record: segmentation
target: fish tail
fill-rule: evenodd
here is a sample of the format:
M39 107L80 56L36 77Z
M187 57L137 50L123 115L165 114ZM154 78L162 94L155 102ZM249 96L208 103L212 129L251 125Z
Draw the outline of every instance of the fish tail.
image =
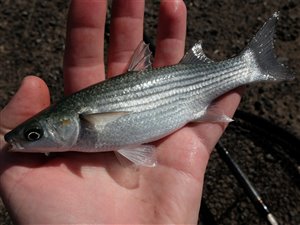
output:
M255 59L254 60L256 67L251 73L251 80L254 81L271 80L275 81L286 80L290 80L294 78L294 77L288 69L277 61L274 49L274 41L275 29L279 16L279 12L275 12L271 18L266 22L251 41L246 49L244 50L243 55L247 59L251 58L251 60Z

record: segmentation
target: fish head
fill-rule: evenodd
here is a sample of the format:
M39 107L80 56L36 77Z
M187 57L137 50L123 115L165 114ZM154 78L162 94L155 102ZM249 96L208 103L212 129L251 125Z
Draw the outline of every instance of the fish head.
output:
M79 133L79 119L75 117L71 117L55 115L46 113L46 115L42 114L34 117L26 121L18 126L14 129L7 133L4 137L5 141L9 143L12 147L8 151L17 152L33 152L40 153L51 152L68 151L77 141Z

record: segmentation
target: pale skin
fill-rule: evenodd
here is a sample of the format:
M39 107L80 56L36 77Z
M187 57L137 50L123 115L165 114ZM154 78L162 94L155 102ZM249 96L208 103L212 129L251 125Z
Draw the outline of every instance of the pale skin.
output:
M172 223L193 224L197 223L202 193L204 175L211 151L226 127L212 123L190 124L155 144L157 148L158 165L154 168L141 167L137 169L121 166L113 153L97 153L93 154L75 153L62 153L47 157L41 154L11 153L2 152L0 156L0 186L1 196L13 220L19 224L27 224L50 223L54 224L89 223L120 223L124 224L153 223L168 224ZM106 0L73 0L69 12L68 27L64 65L65 94L68 95L90 85L105 79L103 53ZM143 37L144 1L114 1L110 32L111 32L108 60L107 76L111 77L125 72L132 53ZM162 0L160 8L158 31L156 42L157 50L154 61L154 66L159 67L178 63L184 54L186 30L186 8L182 0ZM1 112L0 131L1 148L4 144L3 135L9 130L46 107L50 104L49 91L44 81L34 76L27 76L16 94ZM240 100L240 95L236 90L218 99L217 104L227 115L232 116Z

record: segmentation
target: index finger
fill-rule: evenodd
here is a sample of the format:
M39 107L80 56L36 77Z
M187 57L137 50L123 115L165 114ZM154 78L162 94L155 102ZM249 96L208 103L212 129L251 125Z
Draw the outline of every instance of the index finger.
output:
M105 76L104 71L104 51L103 53L106 9L106 0L73 0L71 3L68 16L66 47L64 61L64 79L65 93L69 94L91 85L104 79Z
M128 66L130 60L134 51L143 38L143 33L144 11L145 4L144 0L133 1L131 0L114 0L112 7L112 16L110 30L110 44L108 52L108 77L112 77L125 72Z

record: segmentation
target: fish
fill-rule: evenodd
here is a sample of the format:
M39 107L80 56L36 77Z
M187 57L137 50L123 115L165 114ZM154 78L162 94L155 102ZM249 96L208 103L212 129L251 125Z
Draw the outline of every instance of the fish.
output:
M152 167L157 163L155 146L151 143L169 135L191 122L206 122L227 123L233 121L213 104L215 99L231 90L243 85L257 82L291 80L293 76L286 67L278 62L274 50L274 42L275 28L280 14L276 12L262 27L242 52L237 56L221 61L214 61L206 56L202 47L202 41L198 41L184 56L178 64L159 68L151 68L151 52L148 45L142 42L136 48L129 64L127 73L114 77L93 85L62 99L26 121L5 135L5 139L12 147L10 151L17 152L40 153L75 151L88 153L112 151L124 157L136 165Z

